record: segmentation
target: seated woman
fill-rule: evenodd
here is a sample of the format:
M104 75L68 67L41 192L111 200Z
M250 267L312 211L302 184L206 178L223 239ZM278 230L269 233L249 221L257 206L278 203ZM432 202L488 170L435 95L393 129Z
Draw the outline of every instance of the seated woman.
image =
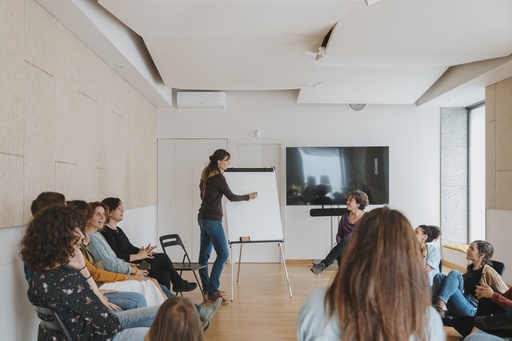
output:
M199 317L192 304L187 298L179 297L173 297L164 302L158 311L157 315L146 336L144 341L166 341L170 340L177 341L204 341L204 334L200 324Z
M74 340L142 340L157 313L158 307L139 308L126 311L117 311L111 312L106 301L101 296L86 267L83 255L79 249L79 244L83 236L83 217L73 207L51 206L37 213L27 228L21 242L21 257L32 273L29 281L28 298L33 305L49 307L57 312ZM45 331L45 340L59 340L59 335L50 331Z
M444 331L441 319L429 302L428 293L428 281L422 266L422 261L412 227L408 221L400 212L384 207L375 209L364 215L349 244L342 258L339 270L331 285L327 289L321 288L313 292L302 306L298 319L297 340L422 340L444 340Z
M136 292L142 294L145 298L147 302L147 306L160 305L167 297L162 291L157 281L151 278L145 277L143 271L138 271L135 267L135 275L127 274L119 274L108 272L111 276L103 276L97 280L100 290L107 290L123 292ZM87 204L86 202L77 200L72 204L82 206L83 214L89 217L86 228L86 233L94 233L103 227L105 219L103 205L99 203L93 203ZM100 263L102 266L103 260L97 261L87 248L87 244L90 239L87 235L82 244L81 249L85 256L91 263L96 264Z
M442 317L444 318L447 312L451 315L456 316L460 315L471 316L475 316L479 298L475 297L477 285L489 285L500 293L507 291L508 287L504 282L500 275L489 265L494 252L494 248L489 242L478 240L471 243L468 249L466 259L471 262L464 274L454 269L447 275L439 273L434 276L432 288L432 302Z
M153 252L156 246L151 246L138 248L131 244L128 238L121 228L116 225L123 220L124 212L123 204L119 198L110 198L103 199L102 203L106 206L107 210L106 214L107 220L104 228L100 231L104 238L119 259L132 263L139 263L143 260L147 261L151 266L149 270L149 275L165 286L170 289L170 281L173 286L173 291L177 292L192 291L197 287L197 283L192 283L182 279L180 275L175 270L171 260L166 254Z
M441 232L439 227L430 225L419 225L415 230L418 241L420 248L421 253L423 257L424 263L424 267L428 275L429 285L432 286L433 279L435 274L439 273L439 266L441 258L439 250L432 243L440 236Z
M470 334L475 326L475 317L481 316L488 316L503 313L508 310L512 310L512 287L503 294L494 291L489 285L486 284L481 286L478 285L476 289L476 296L479 300L477 310L475 316L455 316L452 320L452 326L464 337ZM512 329L497 329L488 331L488 333L499 336L508 337L512 337Z
M134 270L131 264L122 259L117 257L117 256L109 244L98 230L99 225L95 227L90 226L87 233L90 238L89 249L96 260L102 260L103 262L104 269L113 272L129 274ZM168 289L170 289L170 283L169 278L173 279L173 291L189 291L196 287L197 284L193 283L189 283L181 278L173 267L166 267L165 266L156 271L149 270L149 275L154 278ZM104 209L109 209L104 205L102 203L101 208ZM151 258L151 252L145 254ZM155 274L160 275L159 277L154 277ZM170 275L172 271L173 276Z
M338 265L342 255L347 246L350 239L356 228L358 223L365 213L364 210L369 203L367 194L359 190L353 190L345 196L348 212L343 215L340 220L336 240L337 244L321 262L313 266L310 270L316 275L320 274L336 260L338 260Z

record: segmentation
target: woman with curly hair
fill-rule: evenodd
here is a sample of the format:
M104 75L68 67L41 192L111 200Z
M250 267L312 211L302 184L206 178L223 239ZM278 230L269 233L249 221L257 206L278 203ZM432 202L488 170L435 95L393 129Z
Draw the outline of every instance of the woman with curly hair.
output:
M33 305L49 307L55 310L74 339L101 340L143 340L144 336L155 317L158 307L140 308L127 311L120 311L111 312L112 307L99 292L86 266L84 258L79 248L80 241L84 237L83 230L85 223L83 216L73 208L61 206L50 206L38 212L28 226L22 239L20 255L32 273L29 281L28 298ZM50 331L45 331L45 340L58 339L58 335Z
M303 340L408 340L413 341L444 340L444 332L441 319L429 302L429 289L416 239L410 223L400 212L384 207L373 210L363 216L342 258L339 270L331 285L326 289L322 288L314 291L304 303L299 315L297 333L297 340Z

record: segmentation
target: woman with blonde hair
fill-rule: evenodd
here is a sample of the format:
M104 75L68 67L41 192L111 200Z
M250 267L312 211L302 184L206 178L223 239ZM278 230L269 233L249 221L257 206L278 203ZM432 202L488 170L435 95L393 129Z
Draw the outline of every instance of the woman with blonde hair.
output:
M161 305L148 333L146 334L145 341L166 341L170 340L177 341L204 341L204 335L201 323L197 312L192 303L187 298L181 297L171 297Z
M339 270L332 284L326 289L316 289L303 304L299 317L297 332L298 340L439 340L444 340L444 332L441 319L430 303L429 287L414 231L409 222L400 212L385 207L372 210L363 216L342 258Z

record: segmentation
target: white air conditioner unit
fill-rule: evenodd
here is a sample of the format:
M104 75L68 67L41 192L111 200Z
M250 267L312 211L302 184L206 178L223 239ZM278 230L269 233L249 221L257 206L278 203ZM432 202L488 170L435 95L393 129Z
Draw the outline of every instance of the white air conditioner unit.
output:
M177 93L176 103L178 108L183 109L190 108L213 109L223 109L226 107L225 92L202 92L198 91L194 92L189 92L183 91Z

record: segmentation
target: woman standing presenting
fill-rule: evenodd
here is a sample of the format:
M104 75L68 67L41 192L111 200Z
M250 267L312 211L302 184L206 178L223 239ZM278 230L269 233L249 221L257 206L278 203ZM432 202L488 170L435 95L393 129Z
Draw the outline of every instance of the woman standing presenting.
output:
M200 264L207 264L210 257L212 246L215 250L217 257L214 262L210 275L209 276L207 267L199 270L205 296L209 302L214 302L218 297L222 297L224 293L219 291L220 277L224 266L229 256L228 247L222 223L223 212L221 200L224 194L229 201L245 201L257 198L257 193L253 192L245 195L237 195L233 194L229 187L223 174L229 165L230 155L225 149L217 149L209 158L209 162L202 172L200 182L200 194L202 201L199 211L198 218L201 234L199 260ZM229 302L224 298L222 298L222 304L226 304Z

